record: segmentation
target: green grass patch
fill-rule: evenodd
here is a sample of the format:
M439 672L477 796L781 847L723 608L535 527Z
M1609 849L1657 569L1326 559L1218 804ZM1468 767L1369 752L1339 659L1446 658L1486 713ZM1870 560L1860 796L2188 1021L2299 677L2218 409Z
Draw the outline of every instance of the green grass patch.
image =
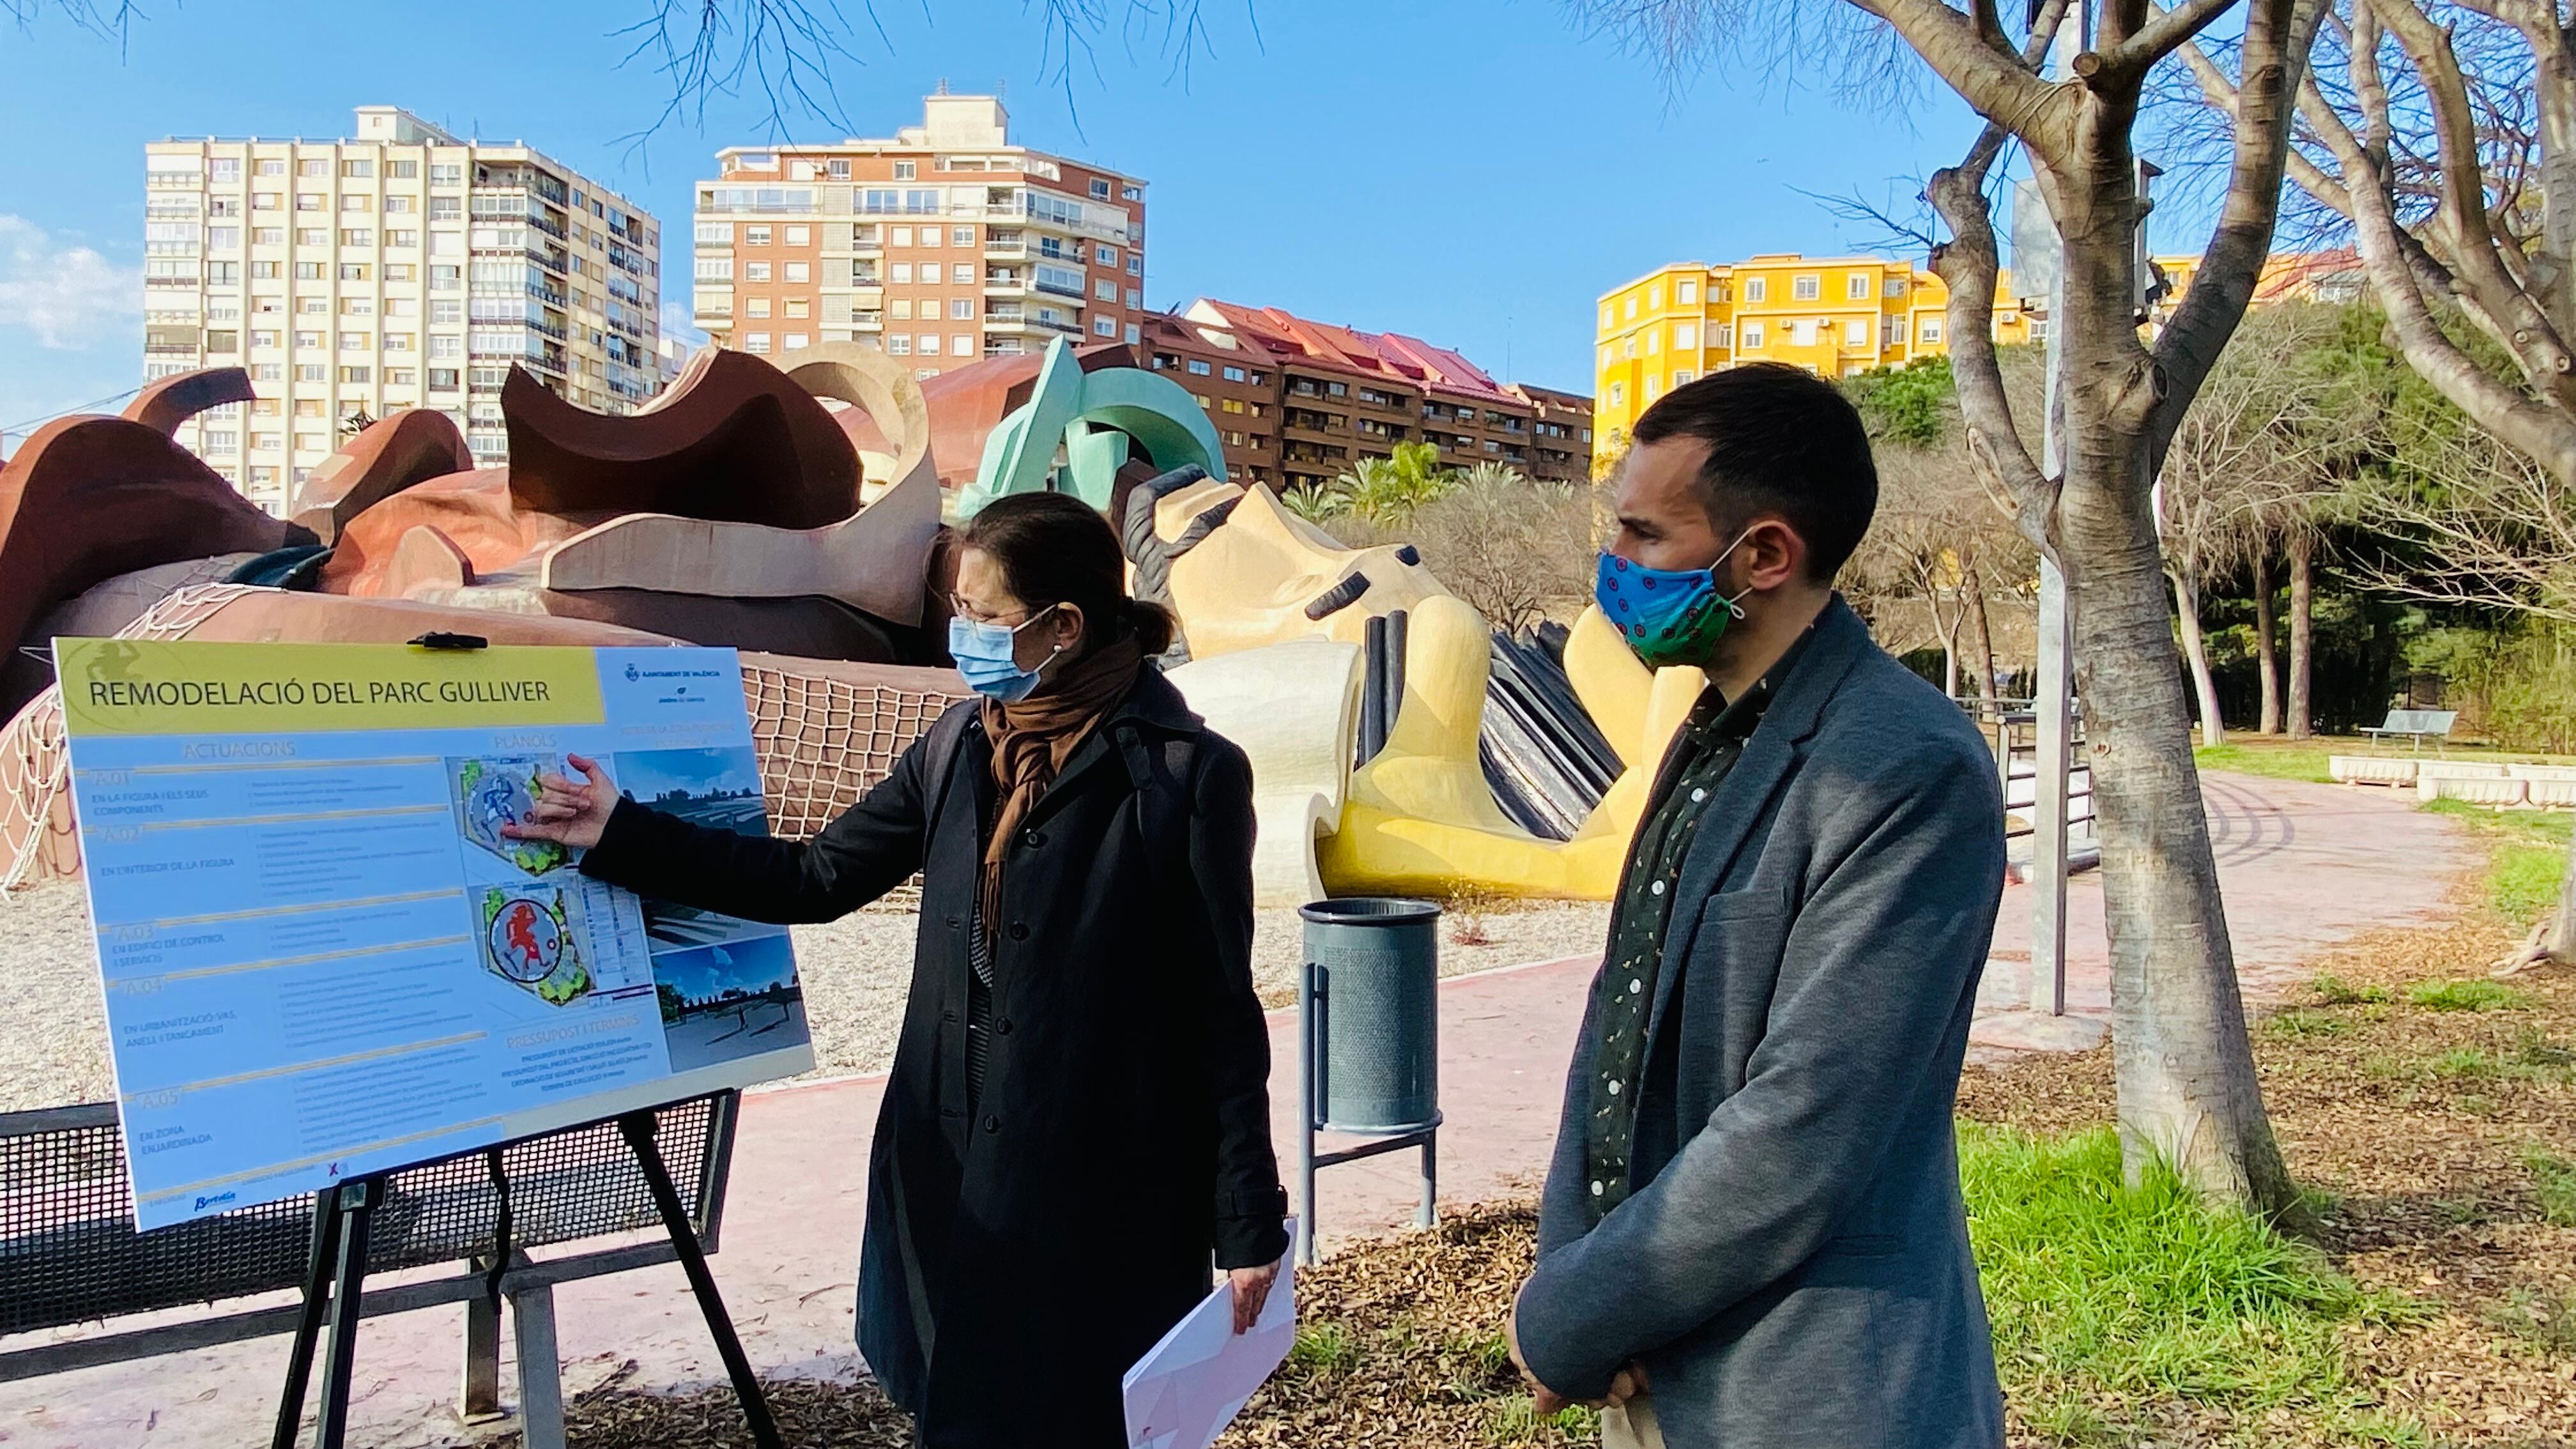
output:
M2352 740L2332 741L2233 743L2195 748L2195 762L2201 770L2217 770L2273 778L2326 783L2331 781L2328 765L2330 753L2356 753L2359 747Z
M2350 1374L2338 1337L2339 1324L2406 1316L2401 1301L2357 1289L2318 1253L2246 1215L2210 1208L2165 1170L2135 1189L2123 1185L2119 1142L2108 1127L2054 1139L1963 1123L1962 1178L2001 1370L2013 1400L2040 1434L2069 1443L2103 1438L2123 1443L2154 1428L2156 1404L2177 1399L2234 1413L2289 1412L2351 1443L2387 1442L2412 1431L2381 1421Z
M2535 812L2502 812L2458 801L2442 800L2419 807L2458 820L2494 843L2486 878L2488 906L2516 928L2528 928L2556 905L2564 878L2576 815Z
M1361 1345L1347 1329L1335 1322L1323 1321L1298 1325L1287 1359L1288 1368L1310 1375L1331 1376L1346 1373L1358 1365Z
M2527 993L2493 980L2467 979L2421 983L2409 989L2406 999L2412 1004L2438 1011L2456 1011L2523 1010L2533 1005L2533 998Z
M2524 1155L2524 1166L2531 1175L2544 1220L2555 1226L2576 1226L2576 1165L2545 1151L2534 1149Z
M2558 1294L2518 1287L2486 1315L2492 1324L2552 1355L2576 1353L2576 1294Z
M2355 985L2331 973L2319 973L2309 984L2320 1005L2337 1006L2387 1002L2392 998L2386 988L2375 984Z
M1490 1411L1484 1432L1488 1442L1499 1445L1520 1445L1549 1430L1568 1436L1595 1437L1598 1432L1598 1412L1581 1406L1571 1406L1552 1414L1540 1414L1528 1395L1516 1395L1497 1402Z
M2350 1023L2342 1017L2323 1011L2291 1007L2275 1013L2265 1020L2264 1029L2269 1035L2286 1040L2300 1040L2344 1035L2350 1031Z

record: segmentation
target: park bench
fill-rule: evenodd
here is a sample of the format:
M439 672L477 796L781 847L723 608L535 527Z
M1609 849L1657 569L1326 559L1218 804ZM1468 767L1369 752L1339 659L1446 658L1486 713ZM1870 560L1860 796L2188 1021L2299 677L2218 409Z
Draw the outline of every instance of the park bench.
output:
M2428 736L2440 741L2447 740L2457 718L2457 711L2414 709L2391 709L2380 727L2363 727L2360 731L2364 736L2379 739L2402 735L2411 737L2415 748L2420 750L2423 740Z
M306 1195L137 1234L133 1226L124 1142L114 1103L98 1103L0 1115L0 1383L296 1331L301 1305L288 1301L188 1315L178 1310L299 1288L307 1282L315 1235L314 1199ZM668 1236L612 1245L593 1241L665 1226L648 1183L616 1120L575 1127L390 1173L366 1243L370 1274L453 1267L449 1271L366 1288L358 1299L362 1319L456 1303L466 1307L459 1412L469 1423L499 1416L499 1301L510 1301L521 1380L521 1415L525 1449L560 1449L565 1441L551 1289L559 1284L678 1260ZM728 1090L656 1108L654 1137L704 1251L716 1249L740 1094ZM527 1250L575 1244L585 1250L535 1259ZM59 1330L95 1322L110 1331L66 1335ZM142 1326L114 1325L151 1314Z

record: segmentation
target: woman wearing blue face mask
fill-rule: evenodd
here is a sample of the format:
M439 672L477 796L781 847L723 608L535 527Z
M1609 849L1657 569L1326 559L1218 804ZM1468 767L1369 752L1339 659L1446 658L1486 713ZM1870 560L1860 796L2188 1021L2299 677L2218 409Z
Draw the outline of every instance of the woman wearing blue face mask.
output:
M1208 1291L1211 1266L1230 1272L1238 1330L1258 1314L1288 1240L1269 1130L1267 1029L1250 979L1252 782L1244 754L1195 718L1149 659L1169 646L1169 616L1124 594L1124 558L1104 518L1071 496L1032 493L994 501L962 531L951 650L978 699L951 709L874 790L808 842L752 838L692 825L622 798L588 761L588 784L552 779L528 833L585 848L584 871L638 891L761 921L806 922L838 918L920 872L922 905L911 992L871 1156L857 1328L861 1353L928 1446L983 1449L1124 1444L1120 1376Z

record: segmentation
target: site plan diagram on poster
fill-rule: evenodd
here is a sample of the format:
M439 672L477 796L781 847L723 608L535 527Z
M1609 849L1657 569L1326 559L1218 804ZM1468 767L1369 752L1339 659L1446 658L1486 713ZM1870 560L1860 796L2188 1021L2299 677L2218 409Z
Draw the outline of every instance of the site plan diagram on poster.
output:
M640 897L582 876L573 851L505 835L577 753L598 763L626 796L698 823L748 834L768 833L734 652L700 648L423 650L397 646L58 640L78 814L138 1223L144 1229L319 1189L331 1182L811 1068L802 986L785 929Z

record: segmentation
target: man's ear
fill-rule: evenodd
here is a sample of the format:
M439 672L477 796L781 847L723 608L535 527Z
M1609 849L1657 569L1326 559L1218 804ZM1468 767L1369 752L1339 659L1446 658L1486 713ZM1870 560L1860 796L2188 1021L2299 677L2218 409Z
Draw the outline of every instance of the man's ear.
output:
M1738 551L1745 559L1743 578L1747 587L1760 592L1776 589L1805 577L1807 547L1802 537L1783 518L1763 517L1748 525Z

